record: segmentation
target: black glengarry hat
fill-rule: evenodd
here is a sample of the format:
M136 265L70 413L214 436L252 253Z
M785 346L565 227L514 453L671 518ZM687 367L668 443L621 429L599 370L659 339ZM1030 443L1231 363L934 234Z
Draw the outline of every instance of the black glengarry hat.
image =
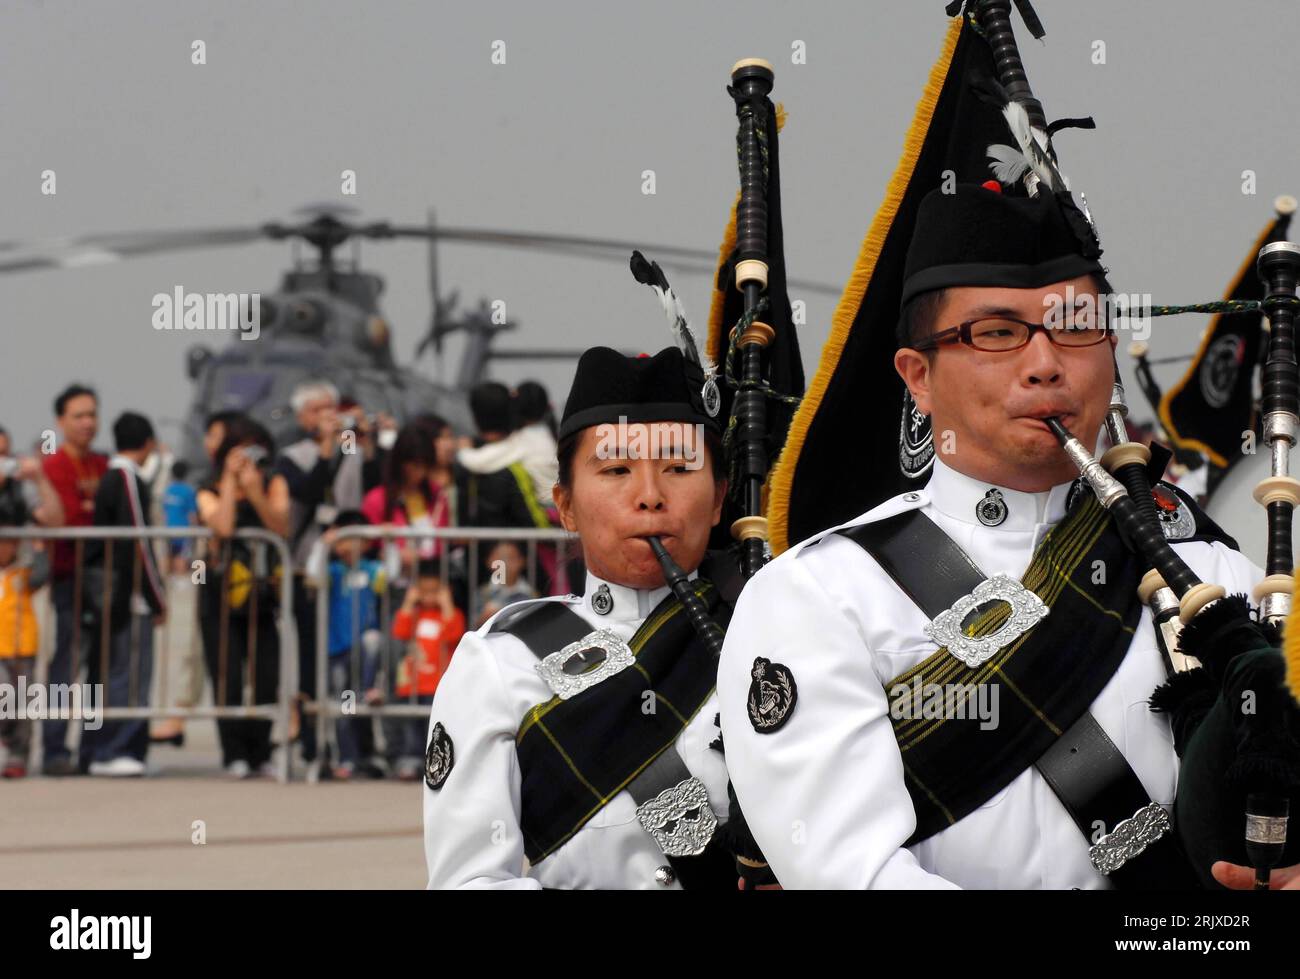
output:
M1045 192L1033 197L1012 196L974 183L957 183L950 193L935 189L922 198L905 263L901 305L924 292L958 286L1037 288L1088 274L1105 275L1095 238L1082 237L1057 196Z
M628 424L669 421L704 425L716 434L720 432L717 420L706 413L701 392L704 384L704 374L699 366L688 361L677 346L666 348L652 356L630 357L608 347L592 347L580 357L557 435L561 440L586 428L602 424L617 424L622 420Z

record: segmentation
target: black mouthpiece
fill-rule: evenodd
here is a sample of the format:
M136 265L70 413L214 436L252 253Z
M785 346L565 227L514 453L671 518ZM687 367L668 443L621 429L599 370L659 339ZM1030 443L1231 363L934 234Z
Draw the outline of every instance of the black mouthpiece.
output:
M1071 433L1065 427L1058 417L1050 416L1042 419L1057 438L1063 442L1072 437Z

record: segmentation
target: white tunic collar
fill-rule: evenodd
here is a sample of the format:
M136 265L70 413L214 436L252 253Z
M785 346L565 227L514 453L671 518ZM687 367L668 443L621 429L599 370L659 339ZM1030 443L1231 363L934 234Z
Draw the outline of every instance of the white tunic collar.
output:
M657 605L671 593L667 585L654 589L636 589L607 581L587 572L583 603L587 611L594 612L606 622L638 622L646 618ZM612 603L607 612L601 613L601 601L596 597L604 589ZM697 572L692 572L689 576L692 580L697 576Z
M948 466L936 454L932 474L926 489L934 508L955 520L1006 532L1031 532L1038 526L1057 523L1063 516L1072 481L1057 485L1046 491L1034 493L1020 491L975 479Z

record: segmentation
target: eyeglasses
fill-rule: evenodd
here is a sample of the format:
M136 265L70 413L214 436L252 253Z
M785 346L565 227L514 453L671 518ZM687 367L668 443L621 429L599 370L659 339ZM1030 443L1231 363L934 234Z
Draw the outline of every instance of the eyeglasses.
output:
M1073 348L1087 347L1103 342L1112 332L1111 325L1097 326L1092 315L1050 326L1006 317L994 317L972 320L942 331L913 344L913 349L924 351L949 343L960 342L981 351L994 352L1008 352L1020 349L1029 344L1035 332L1042 331L1054 345Z

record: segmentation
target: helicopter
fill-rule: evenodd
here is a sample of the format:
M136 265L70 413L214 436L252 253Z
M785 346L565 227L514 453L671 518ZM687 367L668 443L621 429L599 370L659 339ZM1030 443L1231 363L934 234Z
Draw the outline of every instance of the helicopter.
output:
M437 225L431 209L423 226L354 221L355 209L336 205L308 205L297 210L301 221L244 227L96 234L42 243L0 242L0 273L75 267L178 250L241 245L268 239L293 243L294 259L275 292L257 295L256 338L228 333L225 344L195 343L185 354L185 370L194 388L177 457L190 463L192 472L203 472L208 462L201 443L206 419L218 411L241 410L265 425L279 445L291 439L298 426L290 401L293 390L306 380L329 380L344 400L392 417L399 425L416 414L434 412L460 431L472 431L468 392L487 376L491 362L505 360L576 359L582 351L551 348L501 349L494 347L500 334L518 329L519 322L495 316L486 299L461 310L458 293L443 294L438 279L437 247L441 242L538 250L584 258L625 261L635 248L653 254L664 268L714 275L718 264L717 251L587 237ZM398 365L392 352L392 332L379 304L385 280L360 265L360 241L418 240L427 243L431 312L428 326L415 350L416 361L430 349L441 368L444 339L457 332L466 335L460 363L452 381L433 380L411 366ZM839 295L837 286L791 280L805 291ZM349 242L353 247L350 258L338 254ZM313 253L303 261L302 245Z

